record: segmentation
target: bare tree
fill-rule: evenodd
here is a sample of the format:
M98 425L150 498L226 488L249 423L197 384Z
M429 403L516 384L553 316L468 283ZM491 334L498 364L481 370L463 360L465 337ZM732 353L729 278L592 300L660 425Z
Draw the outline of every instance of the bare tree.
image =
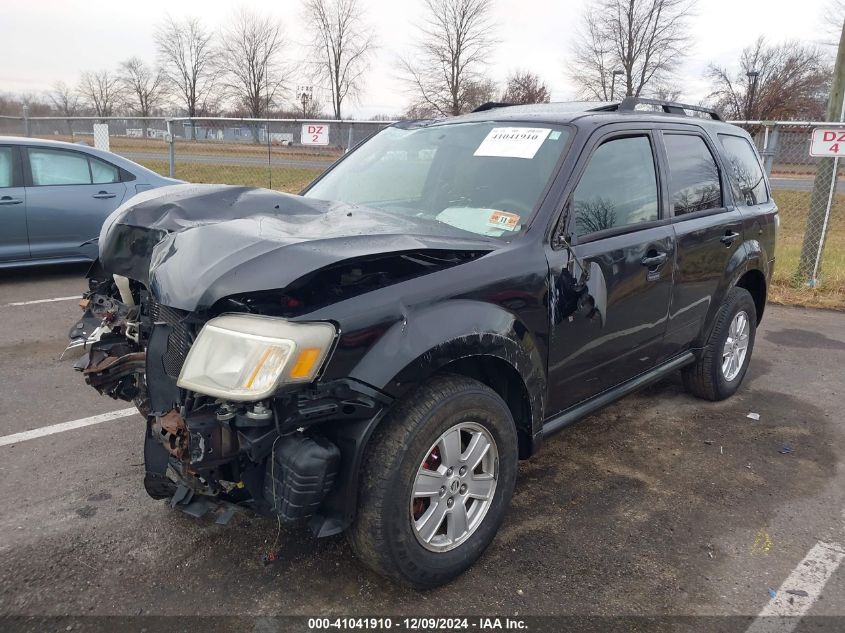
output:
M280 23L242 8L234 16L231 27L224 32L221 39L220 62L223 83L236 105L251 117L261 118L274 103L286 75L286 71L279 58L285 43ZM258 141L258 128L253 125L254 139Z
M122 87L119 77L108 70L88 71L82 73L78 88L78 92L83 102L92 109L97 117L112 117L123 97Z
M361 9L358 0L305 0L305 10L309 23L315 25L311 47L318 78L330 85L334 115L337 120L341 118L343 101L348 96L354 95L361 86L368 54L374 45L374 37L363 22Z
M152 115L153 111L161 105L164 97L164 89L165 77L161 69L152 69L138 57L131 57L120 64L120 77L124 90L128 107L136 114L141 117L148 117ZM147 135L147 121L143 122L144 136Z
M186 18L183 22L178 22L168 15L157 28L154 36L162 69L165 75L170 92L184 108L188 116L195 117L207 109L207 101L211 97L216 78L215 67L215 53L212 34L204 28L197 18ZM192 125L191 132L193 138L194 130Z
M54 83L48 93L48 97L54 108L63 116L68 117L66 122L69 134L73 137L73 122L69 119L80 114L80 100L78 92L72 87L61 81Z
M548 88L538 75L527 70L517 70L509 75L506 81L506 87L501 98L503 102L516 104L547 103L550 101L550 94Z
M421 27L421 35L414 56L401 59L401 66L414 94L415 101L412 111L429 111L444 116L460 114L470 109L473 93L477 91L480 73L495 42L492 34L493 24L491 16L492 0L424 0L428 14L425 25Z
M573 47L573 56L569 68L570 75L584 97L602 100L610 100L619 96L642 96L655 84L665 85L685 55L688 32L687 18L694 0L597 0L585 13L583 25Z
M712 64L706 74L714 86L708 100L729 118L750 120L755 119L818 119L823 117L829 88L832 77L832 70L825 60L823 53L817 47L792 41L776 45L768 45L762 36L754 44L744 49L739 59L739 67L735 72Z

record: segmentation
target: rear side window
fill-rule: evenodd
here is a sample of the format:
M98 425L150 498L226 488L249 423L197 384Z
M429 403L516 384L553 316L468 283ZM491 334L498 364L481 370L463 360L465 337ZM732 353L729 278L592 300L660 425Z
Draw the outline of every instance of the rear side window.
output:
M722 207L722 195L718 168L712 155L704 140L700 136L688 134L664 134L664 142L666 149L670 175L669 182L672 205L676 216Z
M11 147L0 147L0 188L7 188L12 186L13 178L13 155Z
M91 177L87 157L81 153L53 150L29 148L28 152L33 184L38 186L49 185L60 185L91 184Z
M725 151L725 155L729 162L729 176L738 201L742 201L747 205L751 206L763 203L768 201L768 194L763 173L759 161L753 148L746 138L736 136L719 134L719 138Z
M615 139L605 142L594 151L573 195L573 206L575 221L574 235L583 235L622 226L658 220L658 199L656 175L650 139L644 135Z
M94 184L101 184L116 183L120 181L120 176L118 168L102 161L90 157L91 172L92 178Z

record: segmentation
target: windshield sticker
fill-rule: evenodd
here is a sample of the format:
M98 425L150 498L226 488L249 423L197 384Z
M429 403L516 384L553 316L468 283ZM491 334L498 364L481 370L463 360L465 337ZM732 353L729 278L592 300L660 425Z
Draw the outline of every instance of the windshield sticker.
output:
M490 216L488 222L488 226L508 231L515 231L519 225L520 217L518 214L501 211L493 211Z
M549 136L549 140L557 140L561 137L561 132L556 130L557 131L552 131Z
M506 127L498 128L492 129L476 150L474 156L506 157L532 159L552 130L544 128Z

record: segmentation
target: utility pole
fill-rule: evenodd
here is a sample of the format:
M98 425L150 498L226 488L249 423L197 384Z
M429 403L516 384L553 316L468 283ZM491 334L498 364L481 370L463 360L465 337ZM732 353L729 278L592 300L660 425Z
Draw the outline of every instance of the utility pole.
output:
M838 158L822 158L818 164L809 208L796 281L800 284L814 287L817 283L828 220L837 184ZM834 73L825 117L826 121L842 122L845 117L845 22L843 22L834 69Z

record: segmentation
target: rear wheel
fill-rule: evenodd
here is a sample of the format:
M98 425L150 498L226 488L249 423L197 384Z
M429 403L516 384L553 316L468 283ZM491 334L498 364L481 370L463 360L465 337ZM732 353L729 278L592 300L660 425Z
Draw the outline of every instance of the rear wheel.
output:
M458 375L441 375L428 382L404 402L400 402L377 430L369 445L361 479L358 515L348 534L350 544L361 560L377 572L394 580L419 588L429 588L445 583L471 566L492 540L504 516L514 487L517 465L517 440L515 426L508 407L496 393L477 381Z
M741 384L749 365L755 339L757 318L755 304L749 292L743 288L735 287L730 289L716 317L716 322L700 358L696 363L686 368L682 372L685 386L693 395L710 400L723 400L734 394Z

